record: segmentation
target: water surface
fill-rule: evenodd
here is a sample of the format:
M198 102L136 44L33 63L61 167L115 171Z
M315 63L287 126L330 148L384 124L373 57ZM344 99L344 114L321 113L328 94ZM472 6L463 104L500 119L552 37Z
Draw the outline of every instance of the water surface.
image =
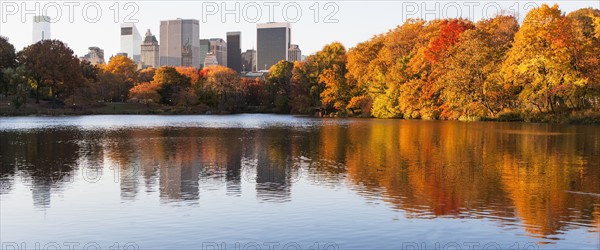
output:
M326 249L463 249L486 247L506 249L599 249L600 241L600 127L541 124L349 119L320 119L272 115L188 116L122 116L32 117L0 118L0 236L4 249L15 244L29 248L76 245L75 250L88 246L149 249Z

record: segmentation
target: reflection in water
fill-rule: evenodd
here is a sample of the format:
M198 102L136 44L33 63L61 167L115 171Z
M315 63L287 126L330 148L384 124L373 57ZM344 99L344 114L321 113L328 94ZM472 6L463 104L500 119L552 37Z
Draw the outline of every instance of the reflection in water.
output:
M244 128L143 128L112 130L82 130L67 128L0 132L0 171L1 195L10 193L15 182L27 183L33 195L33 206L40 208L51 208L50 194L68 188L75 175L81 173L91 182L100 170L105 176L114 174L123 202L134 202L141 193L158 192L161 202L167 203L184 201L192 205L202 199L202 193L224 187L228 196L255 196L259 202L285 203L291 201L294 185L300 179L310 180L311 184L334 188L345 187L361 195L369 202L384 202L392 208L403 212L408 219L458 218L491 219L506 227L520 226L531 236L548 240L561 239L559 235L573 229L583 229L598 233L600 220L600 134L599 127L585 127L511 123L476 123L376 120L344 120L344 123L324 122L319 126L305 128L279 127L254 129ZM242 185L254 185L255 194L242 193Z

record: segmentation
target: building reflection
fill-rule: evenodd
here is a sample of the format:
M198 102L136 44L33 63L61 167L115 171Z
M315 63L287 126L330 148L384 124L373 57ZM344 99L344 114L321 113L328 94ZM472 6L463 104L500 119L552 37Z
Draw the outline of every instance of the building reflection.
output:
M230 129L162 128L91 132L72 130L33 131L21 133L1 132L0 182L3 195L10 192L15 181L24 180L31 189L35 207L51 207L51 193L60 191L63 183L70 181L82 168L116 170L121 199L125 201L135 200L141 192L157 192L162 202L179 202L194 203L202 199L202 192L222 192L230 196L255 195L259 202L290 202L295 182L300 181L330 187L345 185L369 200L380 200L411 218L489 218L504 226L521 225L530 236L545 238L578 227L598 231L600 215L600 192L600 132L594 127L564 127L538 124L427 122L384 120L362 120L344 125L329 123L310 129L273 128L256 130ZM254 186L254 193L242 193L243 185Z
M290 190L292 184L290 180L291 163L290 148L291 150L290 138L286 135L290 132L285 129L274 129L267 131L262 131L257 134L254 146L257 165L256 166L256 186L257 198L263 201L283 202L290 200Z

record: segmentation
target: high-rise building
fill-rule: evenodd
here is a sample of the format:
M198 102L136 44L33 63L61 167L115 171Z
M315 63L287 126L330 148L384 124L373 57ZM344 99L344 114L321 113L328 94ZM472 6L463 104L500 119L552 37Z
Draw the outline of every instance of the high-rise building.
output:
M158 41L154 35L152 35L151 31L152 30L148 29L145 35L145 37L141 45L141 60L142 68L148 67L152 67L156 68L160 67L160 62L159 45Z
M128 57L136 63L140 62L141 50L141 42L142 38L134 23L122 23L121 26L121 53L127 53Z
M290 23L278 23L270 22L272 23L258 24L257 27L257 64L258 70L268 70L273 65L282 60L288 60L288 48L290 47L291 33Z
M241 32L227 32L227 67L228 67L234 70L238 73L242 71L241 45Z
M226 66L227 66L227 44L224 39L218 38L212 38L208 40L210 41L210 52L212 52L214 56L215 55L219 65Z
M200 39L200 58L199 60L201 64L200 67L201 68L205 67L204 62L210 50L210 41L207 39Z
M293 62L300 61L302 60L302 56L301 51L298 45L295 44L291 44L290 48L288 50L288 61Z
M50 21L51 21L50 17L46 16L34 16L33 19L32 43L36 43L43 40L47 40L51 39L51 30Z
M161 21L160 28L160 66L185 66L200 67L200 55L199 32L199 21L195 19L178 19Z
M257 71L256 70L256 50L250 49L248 50L247 50L241 54L242 60L242 71L247 72Z
M89 52L81 58L79 59L84 60L90 62L92 65L103 64L105 63L104 54L104 50L99 48L100 47L89 47Z

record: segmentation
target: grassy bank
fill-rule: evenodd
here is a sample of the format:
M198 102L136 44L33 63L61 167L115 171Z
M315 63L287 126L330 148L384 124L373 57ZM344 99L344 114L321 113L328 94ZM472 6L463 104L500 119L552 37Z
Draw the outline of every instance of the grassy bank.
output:
M200 114L213 113L215 112L206 106L184 107L173 107L164 105L154 104L150 105L138 103L114 102L99 103L82 107L67 107L63 105L53 104L51 101L43 100L37 105L34 100L30 99L27 104L17 109L8 101L4 100L0 100L0 116L17 116L40 115L54 116L69 115L83 115L106 114Z
M43 100L37 105L34 99L29 99L27 104L17 109L5 98L0 98L0 116L28 116L32 115L47 116L82 115L121 114L162 114L166 115L187 114L227 114L227 113L202 105L191 107L176 107L157 104L147 104L122 102L113 102L99 103L82 107L67 107L60 105L53 104L51 101ZM557 113L531 113L509 112L500 113L495 117L467 117L458 119L464 121L489 121L512 122L550 123L563 124L589 124L600 125L600 112L588 110L586 111L576 111ZM267 109L263 107L248 107L247 113L276 113L275 111ZM334 113L326 117L348 117L344 115L339 116Z

